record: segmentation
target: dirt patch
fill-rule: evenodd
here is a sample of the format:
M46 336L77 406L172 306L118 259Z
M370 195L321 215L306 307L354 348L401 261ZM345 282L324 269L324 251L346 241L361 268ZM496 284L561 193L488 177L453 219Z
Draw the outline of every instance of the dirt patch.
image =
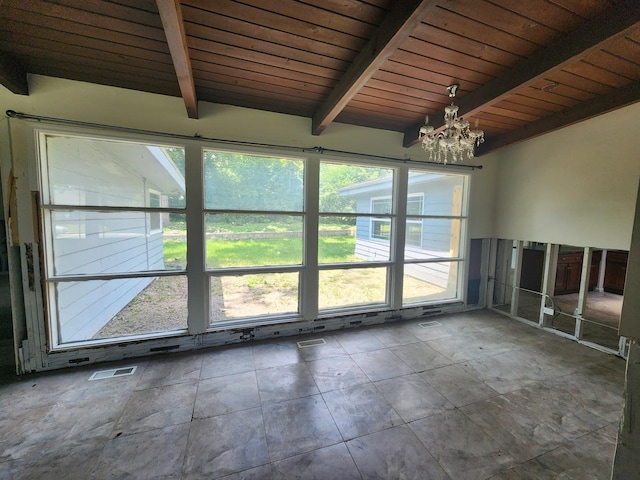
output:
M298 273L282 273L278 274L255 274L240 276L211 277L210 318L213 322L234 319L296 312L298 308ZM183 329L187 328L187 280L185 276L157 278L141 292L107 324L93 338L109 338ZM385 298L386 268L353 270L347 276L342 270L326 271L320 286L320 305L325 308L372 303L383 303ZM408 276L405 280L405 298L418 302L438 299L447 290Z
M187 282L186 277L179 276L177 277L160 277L156 279L142 291L124 308L96 334L94 338L104 338L134 335L187 328Z

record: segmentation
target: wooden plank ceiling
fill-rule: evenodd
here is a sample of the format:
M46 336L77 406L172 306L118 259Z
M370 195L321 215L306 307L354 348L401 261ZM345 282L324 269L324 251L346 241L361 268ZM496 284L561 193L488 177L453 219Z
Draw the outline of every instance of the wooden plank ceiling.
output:
M28 94L27 73L46 75L182 97L189 117L197 118L198 100L310 117L314 134L319 135L332 121L402 132L405 146L414 145L425 115L441 120L444 106L449 103L446 87L454 82L460 85L455 102L467 120L479 122L487 137L480 154L640 100L640 1L632 0L196 0L4 0L0 2L0 84L15 93Z

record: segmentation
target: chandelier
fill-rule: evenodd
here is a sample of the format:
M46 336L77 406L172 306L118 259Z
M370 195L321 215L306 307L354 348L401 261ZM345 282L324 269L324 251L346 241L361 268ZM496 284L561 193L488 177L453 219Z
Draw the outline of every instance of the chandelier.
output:
M446 164L467 160L474 157L474 147L484 142L484 131L477 129L478 121L476 120L475 129L471 130L469 126L469 122L457 116L458 106L454 105L452 100L451 105L445 107L445 129L441 132L435 132L433 126L428 125L430 116L426 116L425 125L421 127L419 139L422 143L422 149L430 155L428 160ZM449 97L453 99L460 85L454 84L447 87Z

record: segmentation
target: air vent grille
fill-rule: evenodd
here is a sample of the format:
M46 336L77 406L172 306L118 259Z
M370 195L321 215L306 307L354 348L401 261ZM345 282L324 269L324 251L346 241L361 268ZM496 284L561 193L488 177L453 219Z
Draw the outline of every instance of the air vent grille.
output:
M138 367L136 366L128 366L130 367L125 367L114 369L105 370L94 372L89 379L89 381L106 379L109 378L125 376L133 375Z
M325 340L321 338L322 339L316 339L308 340L297 342L298 348L305 348L317 346L326 344Z
M418 325L422 328L430 328L440 326L443 324L437 321L429 321L427 322L423 322Z

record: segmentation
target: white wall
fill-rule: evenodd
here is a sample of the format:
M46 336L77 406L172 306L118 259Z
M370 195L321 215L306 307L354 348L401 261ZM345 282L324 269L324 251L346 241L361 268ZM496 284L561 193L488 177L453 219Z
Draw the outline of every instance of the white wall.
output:
M640 103L639 103L501 150L482 158L484 164L498 162L495 222L494 236L501 238L629 250L640 172L640 142L638 125L640 121Z
M24 113L155 131L215 138L291 146L308 147L320 146L324 148L397 158L409 158L417 160L427 160L426 154L417 145L409 149L402 148L402 133L384 131L342 124L333 123L319 136L311 135L311 119L223 105L199 102L199 119L188 119L182 99L117 88L34 75L29 75L30 96L14 95L0 86L0 106L2 114L9 109ZM470 203L470 217L476 215L478 219L470 221L471 237L488 237L491 232L491 216L495 170L486 164L484 170L475 170L473 174ZM465 169L450 168L446 171L469 172ZM484 157L474 162L483 165Z
M476 159L484 168L473 172L470 194L469 226L471 238L496 237L616 249L629 249L640 167L640 140L636 134L640 113L640 103L498 151ZM202 102L199 106L200 120L187 118L182 99L35 75L31 75L29 96L14 95L0 86L0 103L2 112L8 109L39 115L189 135L306 147L319 146L326 148L399 158L426 159L419 146L402 149L402 134L334 123L320 136L311 136L311 119Z

